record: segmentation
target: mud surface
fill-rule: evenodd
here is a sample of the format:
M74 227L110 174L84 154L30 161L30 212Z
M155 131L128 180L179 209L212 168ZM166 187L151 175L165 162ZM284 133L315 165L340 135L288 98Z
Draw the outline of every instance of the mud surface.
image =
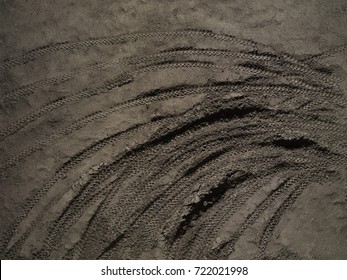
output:
M347 191L346 187L347 145L346 72L347 62L346 3L337 1L173 1L143 1L104 1L103 5L96 1L42 1L39 5L21 1L1 1L0 126L0 220L0 256L4 259L327 259L347 259Z

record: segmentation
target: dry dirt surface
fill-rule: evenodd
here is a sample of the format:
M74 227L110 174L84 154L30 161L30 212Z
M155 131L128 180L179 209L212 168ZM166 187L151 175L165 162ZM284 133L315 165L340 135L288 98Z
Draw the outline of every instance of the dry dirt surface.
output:
M347 5L345 1L310 0L306 1L36 1L0 0L0 189L0 257L6 259L347 259L347 112L346 103Z

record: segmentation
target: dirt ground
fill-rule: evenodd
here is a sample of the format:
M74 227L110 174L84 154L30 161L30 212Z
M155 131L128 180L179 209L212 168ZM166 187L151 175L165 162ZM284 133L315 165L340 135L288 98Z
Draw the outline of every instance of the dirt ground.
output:
M116 1L34 1L0 0L0 255L2 259L347 259L347 54L347 2L340 0L277 1L273 0L244 1L148 1L144 0Z

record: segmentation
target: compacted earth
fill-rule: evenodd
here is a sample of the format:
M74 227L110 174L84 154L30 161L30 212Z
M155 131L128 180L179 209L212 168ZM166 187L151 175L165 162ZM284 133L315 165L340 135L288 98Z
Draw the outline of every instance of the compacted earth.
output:
M38 1L0 0L0 255L2 259L347 259L347 81L347 3L343 1L310 0L306 1L196 1Z

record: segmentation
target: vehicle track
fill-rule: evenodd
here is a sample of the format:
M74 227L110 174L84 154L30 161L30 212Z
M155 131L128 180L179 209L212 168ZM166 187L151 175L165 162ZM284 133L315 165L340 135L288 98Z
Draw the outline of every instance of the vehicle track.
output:
M1 234L1 257L9 259L21 258L42 259L134 259L143 258L192 259L222 259L231 257L240 239L247 236L249 227L256 224L258 250L254 255L254 259L266 259L270 254L279 224L285 221L286 214L301 195L317 182L328 184L342 179L343 168L347 163L347 137L341 112L347 106L340 79L334 71L324 66L322 60L347 50L344 46L318 54L301 56L291 55L256 42L210 31L190 29L177 31L136 33L76 42L63 42L37 48L15 58L10 58L0 64L0 71L11 71L13 76L28 63L38 67L54 58L55 53L62 52L67 56L80 51L87 53L92 47L102 47L115 52L110 60L89 62L87 54L81 65L66 65L65 72L31 81L3 93L0 98L8 113L3 116L10 124L0 131L1 147L9 157L0 166L3 190L9 177L14 182L13 174L23 174L16 185L6 186L20 191L28 177L29 196L25 197L15 218L10 220ZM59 157L64 147L85 133L95 134L73 151L69 158L54 160L55 170L33 183L32 176L25 173L25 168L35 160L45 164L47 150ZM153 44L150 54L137 53L122 57L117 52L117 45ZM70 240L69 234L92 206L93 210L83 229L79 229L79 241ZM144 114L144 121L124 121L121 129L117 126L119 113ZM55 96L55 89L68 80L67 85L76 85L78 89L62 97ZM57 113L67 121L49 128L47 134L37 135ZM18 110L29 99L39 98L46 95L40 105L27 106L25 115ZM103 125L109 122L116 123L108 134L102 132ZM116 101L100 106L112 93ZM79 109L65 115L65 107ZM89 102L93 107L89 111L81 105ZM188 74L195 82L186 83ZM140 81L145 81L149 84L143 89ZM234 219L238 220L238 225L229 224ZM21 142L20 150L12 146ZM279 183L273 186L271 182L277 178ZM279 253L284 257L298 254L292 254ZM162 42L159 49L153 42ZM29 169L35 172L34 164Z

